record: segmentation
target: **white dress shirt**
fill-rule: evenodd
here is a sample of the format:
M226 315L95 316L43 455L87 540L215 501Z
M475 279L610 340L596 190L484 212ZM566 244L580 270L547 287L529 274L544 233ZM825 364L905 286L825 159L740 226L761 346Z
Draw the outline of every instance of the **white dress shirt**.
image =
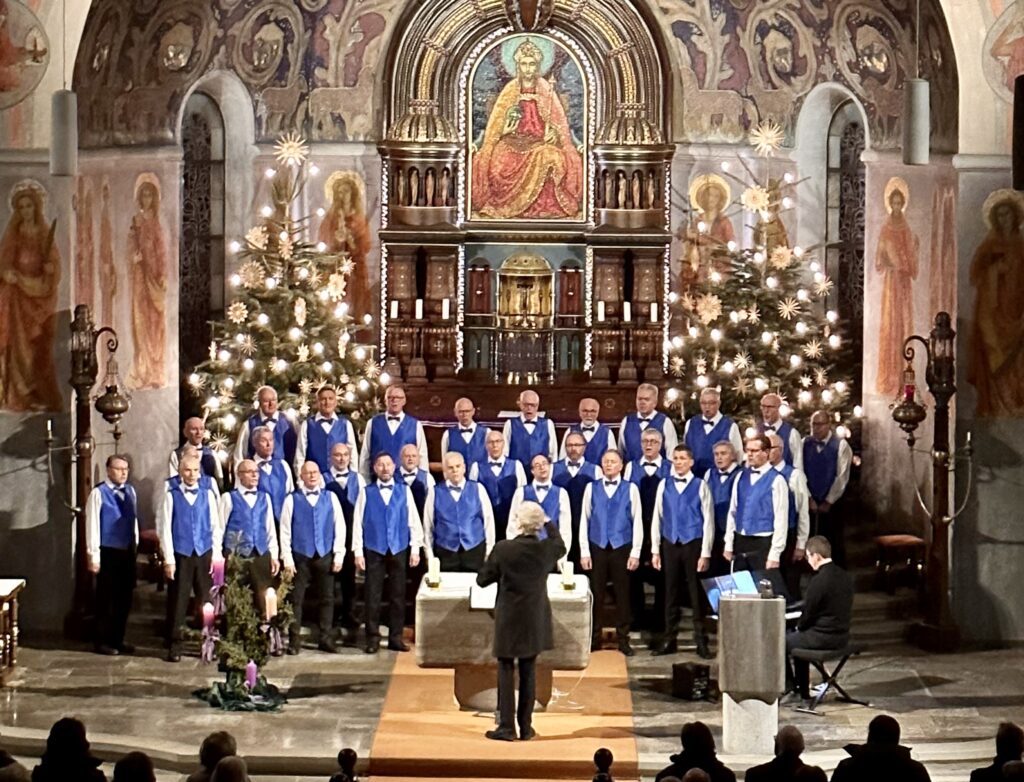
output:
M660 546L662 542L661 525L664 512L664 495L666 491L681 493L687 489L690 482L697 477L691 471L681 476L673 470L669 477L658 486L655 501L651 530L652 547L657 547L653 553L660 553ZM710 489L705 481L701 481L699 487L699 495L703 520L701 554L701 558L710 558L715 535L714 503ZM685 479L685 482L676 482L676 477Z
M600 425L600 422L594 424L595 431L586 431L574 432L571 427L564 432L560 444L558 454L558 460L566 459L566 452L565 443L568 436L575 433L581 434L585 439L588 446L597 434L597 429ZM617 448L615 436L610 426L605 425L607 443L603 443L602 452L609 450L613 450ZM576 423L582 430L584 426L588 426L581 422Z
M219 503L219 523L213 528L213 550L215 556L220 556L223 551L223 544L229 518L233 510L233 500L231 492L227 492L221 496ZM276 527L273 517L273 509L271 500L268 494L264 524L267 536L269 556L274 560L280 560L280 552ZM247 494L250 490L240 486L236 489L242 494L243 501L248 505L250 509L254 507L258 498L257 494Z
M368 481L373 480L372 460L375 455L370 453L372 428L378 420L388 427L392 435L404 421L405 413L403 412L398 415L399 421L387 421L388 413L380 414L385 417L375 416L368 421L363 436L363 445L357 462L353 460L353 464L358 464L358 470ZM429 461L426 437L422 422L416 421L416 443L419 453L420 467L429 473Z
M394 491L404 491L406 495L406 502L408 514L408 524L410 535L410 554L419 554L424 544L423 526L410 488L393 479L387 484L393 487L391 491L381 490L381 497L385 505L389 505ZM354 557L361 557L365 555L364 549L363 534L366 500L365 491L359 495L354 508L353 517L352 548ZM382 482L378 481L378 486L383 486ZM378 520L383 523L384 519Z
M517 460L513 460L513 469L516 477L517 487L525 486L528 482L525 470L521 462ZM480 463L475 463L469 466L468 477L470 480L479 481L480 467ZM496 468L491 464L493 460L488 455L486 463L483 464L483 468L491 471L494 476ZM505 461L509 459L508 455L503 455L500 459L503 468ZM500 472L500 468L496 471Z
M198 483L194 486L188 487L183 482L173 489L169 488L164 492L163 501L158 503L156 518L156 528L164 561L170 564L174 564L173 530L173 491L183 492L188 505L194 505L198 498L198 494L185 493L184 489L199 489ZM220 525L218 499L213 489L207 490L208 522L212 531ZM206 552L196 552L201 555Z
M592 491L597 490L604 491L609 497L616 492L617 487L611 487L606 485L608 479L598 481L592 481L585 488L582 500L582 510L579 531L580 558L590 558L589 523L592 506ZM619 483L625 482L629 488L632 513L632 542L629 557L637 559L641 557L643 542L643 529L641 499L638 487L634 484L627 481L620 475L615 481Z
M424 505L423 522L424 544L428 557L433 557L434 505L434 492L439 491L449 491L447 480L428 489ZM495 524L492 506L486 490L482 484L476 483L484 522L485 544L485 556L489 556L495 541ZM458 500L462 492L452 493L454 499ZM461 487L464 491L468 483L464 480Z
M545 452L549 459L552 463L557 460L557 451L558 445L556 432L554 422L549 418L539 416L528 422L522 414L518 417L527 429L527 433L531 432L527 424L534 424L534 433L537 426L546 426L548 433L548 446ZM507 457L510 452L512 433L512 418L505 422L503 429L503 434L505 441L504 455Z
M771 545L767 560L780 562L785 547L788 529L789 490L785 481L774 480L772 486L772 501L774 521L772 532L761 533L755 537L771 537ZM733 552L733 542L736 530L737 497L739 482L745 479L745 475L741 473L734 482L733 486L724 539L724 551ZM758 469L751 468L752 485L765 476L778 474L769 463Z
M851 447L844 437L838 440L837 473L825 499L829 504L833 504L841 498L848 484L852 463L853 456ZM810 442L821 451L835 435L830 431L825 440L819 443L811 435L803 439L805 443Z
M291 543L292 537L291 531L294 503L299 501L308 502L312 506L316 504L316 498L305 496L307 490L303 487L293 492L286 497L283 504L280 522L280 545L283 567L295 569L295 562ZM335 531L333 549L333 565L339 567L344 563L346 535L347 528L342 509L336 496L331 492L324 489L318 489L321 499L324 495L331 503L334 520Z
M810 496L806 476L802 470L794 467L791 473L788 483L791 495L791 501L795 504L797 516L797 522L795 548L801 550L805 549L810 530L809 515L809 504ZM781 462L774 467L780 472L785 463Z
M471 426L472 432L466 432L458 431L456 434L460 437L466 445L476 433L476 429L479 428L483 430L483 437L485 441L490 429L487 427L481 426L474 421ZM440 448L441 452L442 461L450 449L449 446L450 428L446 427L442 435ZM461 425L456 422L454 425L456 429L461 429Z
M86 525L86 546L90 563L94 567L100 567L101 532L100 515L102 504L102 496L98 485L90 491L85 511ZM134 527L134 538L137 547L139 537L138 526L138 501L136 496L135 504L136 520ZM106 479L104 483L111 489L116 489L117 485ZM131 486L125 483L125 489Z
M720 412L711 419L707 419L712 422L711 426L706 426L703 415L695 415L686 420L684 427L684 434L683 441L686 442L686 436L691 426L699 426L703 427L705 433L709 432L720 422L723 417L722 413ZM734 419L730 428L726 439L732 444L736 452L737 459L743 458L744 453L743 440L738 426Z
M663 458L659 455L653 459L649 459L641 454L640 461L640 468L644 473L641 478L656 475L661 468ZM633 469L635 462L630 462L625 465L623 475L626 480L632 480L633 476ZM646 465L647 461L655 465L654 471L648 474Z
M298 431L297 442L294 465L295 473L299 474L302 466L305 462L308 449L308 422L303 422ZM351 464L355 465L359 464L359 454L354 429L350 419L345 418L346 434L346 444L350 447ZM330 419L317 412L314 418L315 425L319 424L325 433L329 433L334 421L342 417L337 415ZM330 421L329 425L323 426Z
M674 423L670 417L666 415L663 425L658 431L662 434L665 453L670 455L678 443L678 437ZM635 411L622 418L618 435L618 451L625 456L626 452L625 441L626 424L632 416L642 420L653 419L658 411L653 412L648 416L641 416ZM641 426L641 437L647 427Z

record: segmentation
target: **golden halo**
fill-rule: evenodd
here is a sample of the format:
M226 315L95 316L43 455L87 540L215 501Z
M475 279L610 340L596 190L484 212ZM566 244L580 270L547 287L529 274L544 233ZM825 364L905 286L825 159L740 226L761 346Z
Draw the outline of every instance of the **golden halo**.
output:
M326 204L329 206L333 204L334 194L334 188L337 182L344 180L348 181L358 194L359 203L354 206L359 212L363 209L366 202L365 183L358 172L351 170L346 170L342 171L336 171L327 178L324 184L324 193Z
M1019 223L1024 224L1024 195L1010 188L1003 188L993 191L985 200L982 207L983 218L987 228L993 229L993 214L996 207L1002 203L1011 202L1017 210Z
M160 182L156 175L151 172L143 172L137 177L134 188L134 200L138 202L139 193L141 186L146 183L150 184L156 189L158 200L162 200L162 190Z
M696 177L692 180L689 190L689 198L691 206L695 211L703 213L703 209L700 205L698 197L705 188L712 187L717 187L723 193L723 200L722 207L723 211L732 201L731 190L727 182L721 177L715 174L704 174Z
M12 211L16 211L16 202L19 197L27 193L37 197L41 206L45 206L47 195L45 188L37 181L33 179L25 179L16 183L10 191L9 201Z
M890 198L893 193L897 191L901 193L904 199L904 213L909 206L910 196L909 187L906 181L900 177L891 177L884 190L884 202L887 213L892 214L892 209L890 203Z

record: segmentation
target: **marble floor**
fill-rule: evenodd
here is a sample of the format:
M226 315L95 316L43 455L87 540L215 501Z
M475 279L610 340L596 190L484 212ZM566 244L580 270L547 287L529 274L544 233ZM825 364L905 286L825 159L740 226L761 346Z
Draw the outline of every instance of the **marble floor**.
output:
M150 617L158 616L159 596L143 591L130 634L140 653L130 658L99 657L84 649L23 646L15 674L0 692L0 744L30 763L40 755L50 723L62 716L75 715L85 720L95 752L109 761L132 749L143 749L157 760L160 782L177 782L193 769L199 743L210 730L225 729L236 735L241 752L249 759L254 781L325 779L336 769L334 757L340 747L350 746L364 759L372 744L396 654L385 650L373 657L354 647L332 656L308 648L299 656L272 660L266 673L288 696L288 704L280 714L224 713L191 697L191 692L219 676L192 656L175 666L162 661ZM842 680L853 696L871 701L870 708L827 701L822 716L807 715L782 707L780 721L797 725L806 735L809 761L830 769L844 756L842 745L863 740L869 720L882 711L898 717L914 756L926 762L934 780L966 780L969 769L986 763L994 751L992 737L998 722L1008 719L1024 725L1024 672L1020 650L967 651L952 655L929 655L902 641L909 616L909 591L892 598L878 592L859 593L855 608L855 635L869 644L869 652L849 662ZM706 722L720 735L721 705L677 700L671 694L671 663L698 660L685 643L676 657L651 657L637 635L638 655L628 661L634 728L643 779L651 779L677 748L680 724L697 718ZM731 767L741 770L761 759L745 757L722 757Z

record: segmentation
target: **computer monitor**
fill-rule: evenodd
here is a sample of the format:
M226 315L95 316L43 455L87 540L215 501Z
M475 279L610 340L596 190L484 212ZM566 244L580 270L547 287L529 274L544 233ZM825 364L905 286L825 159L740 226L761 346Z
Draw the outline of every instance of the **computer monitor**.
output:
M732 574L703 579L702 584L705 591L713 613L717 614L719 610L719 605L722 595L727 594L758 595L757 583L752 572L748 571L737 571Z

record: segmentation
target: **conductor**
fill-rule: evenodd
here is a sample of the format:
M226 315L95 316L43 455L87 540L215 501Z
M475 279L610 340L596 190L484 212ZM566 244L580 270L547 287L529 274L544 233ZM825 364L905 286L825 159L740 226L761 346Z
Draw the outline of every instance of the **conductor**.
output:
M566 548L557 528L548 521L546 527L547 537L542 541L537 535L545 525L545 513L536 502L524 502L519 506L516 521L521 532L517 538L497 542L477 576L477 585L498 584L495 612L494 654L498 659L498 726L485 734L488 739L510 741L517 739L515 724L517 718L519 730L518 738L525 741L535 737L532 720L535 697L535 666L537 654L554 648L551 608L547 593L547 578L558 560L566 555ZM519 704L515 709L514 676L517 658L519 667Z

